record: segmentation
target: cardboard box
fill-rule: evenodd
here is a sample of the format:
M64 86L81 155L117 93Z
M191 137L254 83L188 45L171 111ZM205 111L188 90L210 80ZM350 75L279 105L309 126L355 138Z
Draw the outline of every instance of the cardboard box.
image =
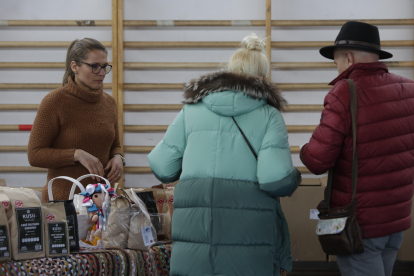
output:
M281 198L281 203L283 211L287 220L291 239L292 250L292 261L326 261L327 257L320 245L316 232L317 219L310 219L311 209L315 209L323 197L325 186L321 185L317 186L300 186L291 197L287 197Z
M322 181L321 180L320 178L303 178L300 184L302 186L321 186Z
M6 180L4 179L0 179L0 186L6 186Z

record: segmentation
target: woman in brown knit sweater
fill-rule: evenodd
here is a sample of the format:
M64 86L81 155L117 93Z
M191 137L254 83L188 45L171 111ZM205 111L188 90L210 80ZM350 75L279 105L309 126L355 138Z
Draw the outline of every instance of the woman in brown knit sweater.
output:
M28 157L30 165L48 169L47 181L58 176L66 176L77 178L82 175L90 173L106 177L112 184L121 178L124 160L119 138L117 108L114 98L103 91L103 80L111 68L107 61L107 51L101 43L93 39L87 38L73 41L68 50L66 60L66 70L63 80L63 87L56 89L45 96L40 105L31 132L28 148ZM53 184L53 196L55 200L67 200L72 184L64 180L56 180ZM48 202L48 192L46 184L42 191L42 198L44 202ZM95 182L90 179L84 179L82 184L86 185Z

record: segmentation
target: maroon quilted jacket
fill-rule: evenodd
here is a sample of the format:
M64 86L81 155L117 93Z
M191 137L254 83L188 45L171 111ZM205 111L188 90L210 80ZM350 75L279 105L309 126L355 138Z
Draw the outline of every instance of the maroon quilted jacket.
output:
M345 206L350 204L352 196L352 153L353 155L349 86L345 79L352 79L355 83L357 91L358 106L357 121L357 143L358 165L357 194L357 219L361 227L363 238L372 238L384 236L406 230L411 227L411 209L414 183L414 81L389 73L385 63L359 63L351 66L330 83L334 86L325 99L321 122L314 132L309 143L302 147L299 157L309 170L315 174L321 174L335 166L333 181L331 201L331 207Z

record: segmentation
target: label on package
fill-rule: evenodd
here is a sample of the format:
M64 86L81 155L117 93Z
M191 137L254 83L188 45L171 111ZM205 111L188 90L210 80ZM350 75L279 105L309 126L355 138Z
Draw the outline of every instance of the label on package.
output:
M49 254L51 255L62 254L67 254L68 252L67 235L67 227L66 223L62 222L58 223L48 223Z
M41 207L36 207L32 208L22 208L16 209L16 214L18 233L18 252L23 253L43 251L43 241L42 220L42 216Z
M316 209L310 209L310 219L317 220L319 220L318 213L319 215L319 211Z
M73 215L69 215L71 216L66 216L67 223L68 227L69 239L70 246L76 246L76 240L77 234L75 230L75 223L74 221L75 219Z
M151 245L155 243L153 238L151 226L149 226L141 229L143 237L144 245L146 246Z
M8 258L10 257L9 238L7 228L8 230L7 225L0 225L0 259L3 258Z

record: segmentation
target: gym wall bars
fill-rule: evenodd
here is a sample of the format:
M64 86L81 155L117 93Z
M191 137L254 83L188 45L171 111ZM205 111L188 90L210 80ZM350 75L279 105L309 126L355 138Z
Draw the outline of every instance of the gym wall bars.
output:
M182 108L182 104L124 104L124 90L140 92L156 90L177 91L182 89L183 83L124 83L124 70L173 69L217 69L220 64L216 62L124 62L124 48L136 48L140 49L157 48L236 48L240 46L240 41L168 41L124 41L123 34L124 27L195 27L250 26L265 27L266 31L267 55L271 61L271 48L316 48L331 45L332 41L271 41L271 31L273 27L341 26L348 20L271 20L271 0L266 0L266 20L232 20L201 21L179 20L175 21L123 20L123 0L112 0L112 20L81 21L71 20L1 20L0 28L7 28L13 26L45 26L49 27L76 26L80 28L84 26L112 26L112 41L103 42L104 46L112 48L112 83L104 85L104 89L112 89L112 94L117 102L118 107L120 138L123 143L125 132L165 132L168 125L124 125L124 111L140 112L151 111L178 111ZM71 42L45 41L4 41L0 43L0 48L39 48L60 47L67 48ZM271 70L285 70L329 68L336 68L332 62L271 62ZM0 83L0 91L18 89L28 90L47 89L51 90L62 86L57 83ZM0 62L0 68L64 68L64 62ZM331 88L325 83L279 83L281 91L314 90L327 90ZM358 20L376 25L414 25L414 19L393 19L379 20ZM302 104L304 105L289 105L286 112L320 112L324 109L322 105ZM37 110L39 104L0 104L0 111L14 111ZM45 172L45 169L31 167L13 166L2 166L0 172L4 173ZM414 47L414 40L399 40L397 41L382 41L382 47ZM0 132L13 131L31 131L30 121L27 125L0 125ZM313 132L316 125L287 125L288 132ZM153 146L124 146L125 153L148 153L152 150ZM131 174L152 174L151 169L147 167L125 167L124 173ZM393 61L386 62L387 66L395 68L399 67L414 68L414 61ZM0 146L0 152L27 152L27 146ZM303 178L303 184L311 184L316 181L311 178ZM299 153L299 145L291 146L291 153ZM299 171L304 174L311 173L304 167L298 167Z

